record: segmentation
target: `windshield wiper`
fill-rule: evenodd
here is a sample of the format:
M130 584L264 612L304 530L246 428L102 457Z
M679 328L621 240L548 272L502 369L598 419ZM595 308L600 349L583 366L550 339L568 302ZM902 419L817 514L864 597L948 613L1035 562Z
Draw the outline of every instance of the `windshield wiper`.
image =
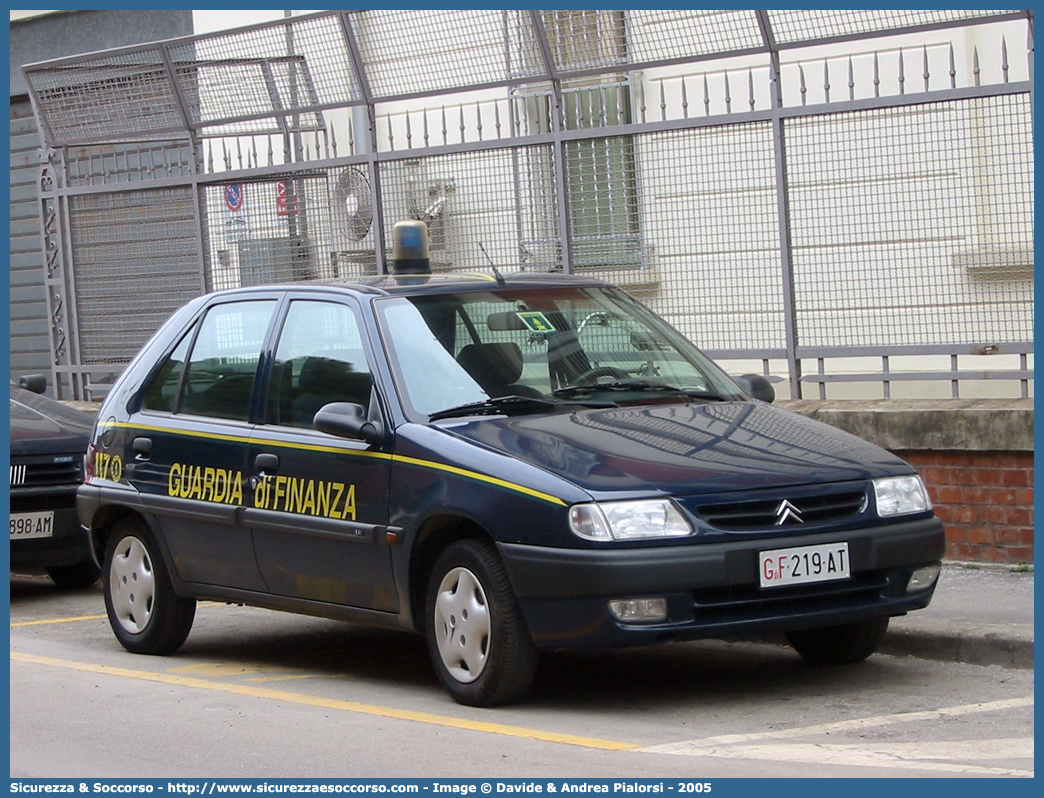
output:
M590 394L604 391L619 392L630 391L667 393L710 401L728 401L727 398L715 392L648 382L643 380L621 380L621 381L568 386L552 392L555 397L567 397Z
M510 414L516 412L535 412L562 407L567 404L576 405L593 408L609 408L617 406L615 402L562 402L536 397L527 397L516 395L507 395L440 410L429 415L429 422L446 418L476 415Z

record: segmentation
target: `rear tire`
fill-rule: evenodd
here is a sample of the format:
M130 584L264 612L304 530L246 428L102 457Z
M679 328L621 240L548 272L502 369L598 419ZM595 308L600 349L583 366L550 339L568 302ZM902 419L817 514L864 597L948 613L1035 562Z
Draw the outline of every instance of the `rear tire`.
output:
M77 589L89 587L95 584L101 575L101 570L92 562L88 561L69 565L47 567L46 571L51 580L59 587L69 589Z
M184 643L193 623L196 605L195 600L177 596L156 541L147 526L138 519L128 519L117 524L108 541L104 561L104 598L109 621L115 635L124 648L134 653L159 655L172 653Z
M519 700L531 686L539 655L530 637L501 561L492 544L484 540L468 539L454 543L445 550L436 563L428 585L426 623L429 652L438 676L452 697L461 704L486 707Z
M863 661L876 651L888 627L889 617L883 617L829 627L787 632L786 636L789 642L799 655L809 662L818 665L834 665L853 664Z

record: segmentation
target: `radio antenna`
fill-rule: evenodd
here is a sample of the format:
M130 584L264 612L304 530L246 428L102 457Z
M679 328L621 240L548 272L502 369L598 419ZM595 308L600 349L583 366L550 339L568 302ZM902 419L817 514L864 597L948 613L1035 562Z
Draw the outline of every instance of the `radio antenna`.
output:
M481 241L477 244L489 262L491 268L499 285L504 285L506 281L503 275L497 267Z

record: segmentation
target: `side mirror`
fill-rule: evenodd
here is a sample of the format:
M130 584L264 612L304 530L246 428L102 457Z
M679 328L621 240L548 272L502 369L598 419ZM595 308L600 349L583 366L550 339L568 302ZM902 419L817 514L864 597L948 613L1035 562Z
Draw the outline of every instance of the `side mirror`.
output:
M772 403L775 398L775 392L773 387L767 378L761 375L753 374L749 374L734 378L735 382L749 394L754 398L767 403Z
M25 390L38 394L44 394L47 387L47 381L45 376L41 374L33 374L20 376L19 381L19 387Z
M381 422L366 419L366 410L359 404L342 402L325 404L315 415L313 421L313 429L340 437L361 440L372 445L380 444L385 436Z

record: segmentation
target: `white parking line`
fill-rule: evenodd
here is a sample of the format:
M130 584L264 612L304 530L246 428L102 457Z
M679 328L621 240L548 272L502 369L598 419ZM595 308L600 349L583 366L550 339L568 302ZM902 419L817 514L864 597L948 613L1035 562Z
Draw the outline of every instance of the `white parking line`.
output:
M940 742L829 743L805 742L758 744L764 741L820 736L903 723L939 721L974 714L1008 710L1035 705L1033 696L923 711L885 715L800 727L744 734L723 735L641 748L637 752L703 757L762 760L846 766L880 767L973 775L1033 777L1034 771L970 764L975 761L991 760L1032 759L1034 755L1033 738L983 739Z

